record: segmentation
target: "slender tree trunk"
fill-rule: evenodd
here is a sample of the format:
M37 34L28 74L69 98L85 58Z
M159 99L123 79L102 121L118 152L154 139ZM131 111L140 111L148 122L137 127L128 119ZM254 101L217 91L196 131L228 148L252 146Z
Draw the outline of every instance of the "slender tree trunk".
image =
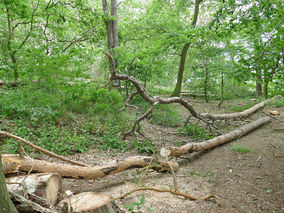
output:
M269 75L264 77L263 92L263 96L266 98L268 98L268 87L269 81L272 81L273 77L278 69L279 67L279 63L281 59L281 56L283 53L284 48L282 47L281 51L279 52L278 57L276 63L271 72Z
M185 62L187 54L188 48L189 50L190 43L186 43L183 47L181 55L180 63L179 68L177 81L176 86L172 95L173 96L179 97L181 92L182 84L183 75L185 66ZM192 27L195 27L198 18L199 10L199 6L202 0L195 0L195 7L194 14L192 22Z
M260 70L259 70L257 71L256 72L256 92L257 96L262 96L262 74Z
M269 80L267 79L264 80L263 89L263 94L264 98L268 98L268 88Z
M221 78L221 98L220 102L218 106L221 107L222 102L223 104L224 98L224 74L222 71Z
M204 82L204 94L206 102L208 103L208 97L207 93L208 85L208 81L209 75L208 70L206 66L206 64L204 64L205 77Z
M7 43L7 47L11 61L12 61L12 65L14 73L14 78L15 82L18 78L17 62L16 55L15 51L12 50L11 43L13 38L13 34L14 34L12 29L11 22L10 12L8 6L6 6L7 22L8 30Z
M14 206L10 198L7 190L5 178L3 173L2 164L2 157L0 152L0 212L15 213L17 213L18 212Z
M117 0L111 0L111 17L112 15L115 19L112 22L112 28L113 44L112 48L118 47L119 46L118 33L118 21L117 4Z
M119 46L118 33L118 21L117 4L117 0L111 0L111 4L110 11L108 5L107 0L102 0L103 10L106 16L106 22L105 20L106 26L107 38L108 44L108 48L110 52L114 55L115 60L115 65L117 68L118 64L118 61L115 53L113 49ZM114 80L110 85L110 87L115 86L120 86L120 81L118 80ZM112 16L110 17L109 18L109 13Z
M172 95L172 96L176 96L179 97L181 92L182 84L183 75L185 66L185 61L190 44L188 43L186 44L185 44L182 51L180 63L179 68L178 76L176 86L174 91Z

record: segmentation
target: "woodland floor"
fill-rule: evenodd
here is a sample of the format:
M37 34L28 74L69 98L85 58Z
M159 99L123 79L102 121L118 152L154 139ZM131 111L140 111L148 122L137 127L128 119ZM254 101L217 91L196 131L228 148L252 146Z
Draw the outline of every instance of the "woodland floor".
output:
M178 184L181 191L194 196L202 197L208 194L213 194L219 196L217 202L211 201L190 201L183 198L167 193L161 193L150 191L143 191L137 192L117 202L121 209L127 211L126 204L130 204L134 202L138 202L143 193L145 197L145 204L141 206L141 212L151 212L146 208L151 206L152 212L181 212L262 212L284 212L284 131L284 123L279 121L284 119L284 107L280 108L266 106L263 110L252 115L244 121L233 121L233 123L242 125L247 122L254 120L262 116L270 110L276 110L280 112L278 119L237 140L211 150L197 154L193 154L182 159L181 158L175 159L180 165L180 171L176 174ZM76 180L64 179L63 187L63 191L69 189L75 192L92 191L109 194L115 197L123 194L135 188L138 181L142 178L143 172L139 174L134 170L124 172L109 176L96 180ZM183 136L176 134L176 128L167 128L151 124L148 120L142 123L144 133L154 141L158 149L164 144L170 146L175 142L186 143L194 140L192 138ZM127 157L133 155L142 155L134 151L126 152L120 152L116 150L110 150L103 152L99 150L90 150L86 153L67 156L94 165L101 165L110 161ZM172 175L168 173L149 172L145 178L141 182L140 186L145 186L163 189L173 189ZM212 112L223 112L228 111L227 107L231 105L244 104L239 102L226 102L220 110L217 106L217 102L207 104L203 101L197 100L189 100L198 111L209 110ZM251 151L247 153L233 152L232 144L248 147ZM175 105L178 109L181 116L186 117L186 111L179 106ZM222 123L224 133L229 124ZM239 128L236 124L232 128Z

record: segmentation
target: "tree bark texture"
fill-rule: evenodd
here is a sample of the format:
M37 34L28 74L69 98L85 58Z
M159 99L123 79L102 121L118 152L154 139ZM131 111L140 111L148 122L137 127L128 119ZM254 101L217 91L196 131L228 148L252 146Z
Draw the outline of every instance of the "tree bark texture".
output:
M206 118L213 120L220 120L233 119L246 117L250 115L261 108L265 106L267 103L279 98L281 98L281 96L279 95L272 98L259 103L248 109L241 112L231 113L219 114L201 113L200 116Z
M2 161L0 161L0 212L6 213L4 212L11 213L16 213L18 212L12 202L10 198L7 190L5 178L3 172L2 165ZM1 151L0 153L0 158L1 156Z
M31 212L50 213L56 213L59 212L54 209L51 210L51 209L43 207L37 203L27 199L23 196L13 192L10 192L11 197L18 203L20 203L16 205L16 206L20 213L21 212L27 212L27 213ZM6 212L9 213L11 212Z
M170 171L169 163L175 171L178 171L179 167L177 163L169 161L157 161L154 157L142 156L132 156L120 161L117 161L111 164L103 166L89 167L83 167L63 164L57 163L51 163L46 161L34 159L27 157L21 158L17 155L5 154L2 157L4 172L4 174L15 173L18 169L18 172L36 172L57 173L64 177L76 179L95 179L99 178L131 169L138 168L143 168L149 166L153 169L161 172ZM11 170L11 165L17 169Z
M108 5L107 0L102 0L103 10L105 14L106 17L105 21L106 25L107 36L108 44L108 48L111 52L113 49L113 48L118 47L119 44L118 39L118 20L117 5L117 1L115 0L111 0L111 6L110 11ZM109 16L110 14L110 18Z
M184 145L180 147L172 147L168 148L170 151L170 156L174 156L176 157L189 154L190 153L194 152L198 152L210 149L223 144L229 142L242 136L265 124L271 121L273 119L270 117L263 117L238 129L212 139L199 143L189 143Z
M207 89L208 91L208 83L209 75L208 70L205 62L204 64L204 70L205 74L204 85L204 94L206 102L208 103L209 99L208 101Z
M263 95L262 90L262 72L259 70L257 70L256 73L256 94L257 96L261 96Z

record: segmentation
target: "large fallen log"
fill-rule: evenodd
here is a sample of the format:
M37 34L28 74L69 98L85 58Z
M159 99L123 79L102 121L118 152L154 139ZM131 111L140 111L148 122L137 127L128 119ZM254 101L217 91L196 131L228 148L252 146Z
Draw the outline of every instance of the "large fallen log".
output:
M188 143L180 147L172 147L166 148L170 151L169 156L174 156L176 157L189 154L189 153L196 152L204 151L223 144L238 138L246 134L263 125L271 121L272 117L262 117L264 118L259 118L259 119L246 125L245 125L239 129L232 131L228 133L200 143Z
M272 98L259 103L248 109L241 112L231 113L217 114L205 113L201 113L200 116L204 118L207 118L211 120L224 120L231 119L242 118L247 117L261 108L263 108L267 103L272 101L276 99L278 99L282 97L283 96L279 95Z
M62 189L61 188L62 183L61 176L57 174L39 173L36 173L38 174L33 174L17 176L13 177L6 178L7 185L7 189L11 192L13 192L19 194L23 196L28 193L29 194L34 194L45 199L51 203L53 205L55 205L57 201L58 196L58 192Z
M160 160L157 161L154 157L142 156L135 156L129 157L123 160L107 165L103 166L89 167L82 167L73 165L69 165L57 163L51 163L46 161L34 159L27 157L20 158L19 155L13 154L3 154L2 157L3 166L4 174L19 172L27 172L31 171L34 172L57 173L64 177L76 179L95 179L99 178L131 169L138 168L143 168L149 166L156 171L161 172L170 171L171 169L169 163L173 169L177 172L179 167L177 163L169 161L169 162L164 161ZM15 169L11 169L12 166Z

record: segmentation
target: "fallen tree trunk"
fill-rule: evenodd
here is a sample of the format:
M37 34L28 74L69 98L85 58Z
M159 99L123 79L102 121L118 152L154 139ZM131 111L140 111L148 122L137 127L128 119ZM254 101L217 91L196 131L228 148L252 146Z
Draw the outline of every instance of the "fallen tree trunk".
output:
M124 171L131 169L138 168L143 168L149 166L153 169L161 172L170 171L169 163L175 171L178 171L179 166L176 162L157 161L154 157L142 156L135 156L129 157L121 161L118 161L112 164L104 166L88 167L83 167L63 164L57 163L51 163L46 161L34 159L28 157L20 158L19 155L3 154L2 159L3 164L4 174L8 174L12 171L12 173L19 172L30 172L28 171L36 172L57 173L64 177L76 179L95 179L103 177L107 175L118 173ZM13 170L11 170L11 165L13 165Z
M167 148L170 152L169 156L174 156L176 157L189 154L189 153L196 152L204 151L223 144L238 138L246 134L263 125L271 121L272 117L263 117L253 122L246 125L245 125L239 129L232 131L228 133L200 143L189 143L184 145L180 147L173 147Z
M58 192L62 189L61 188L62 183L61 176L57 174L37 173L39 174L33 174L18 176L7 178L6 179L7 185L7 189L11 192L13 192L24 196L25 193L34 194L45 199L51 203L53 205L55 205L57 201L58 196Z
M224 120L229 119L242 118L247 117L258 110L266 105L267 103L279 98L281 98L281 96L279 95L272 98L259 103L248 109L241 112L231 113L217 114L205 113L201 113L200 116L204 118L207 118L211 120Z

